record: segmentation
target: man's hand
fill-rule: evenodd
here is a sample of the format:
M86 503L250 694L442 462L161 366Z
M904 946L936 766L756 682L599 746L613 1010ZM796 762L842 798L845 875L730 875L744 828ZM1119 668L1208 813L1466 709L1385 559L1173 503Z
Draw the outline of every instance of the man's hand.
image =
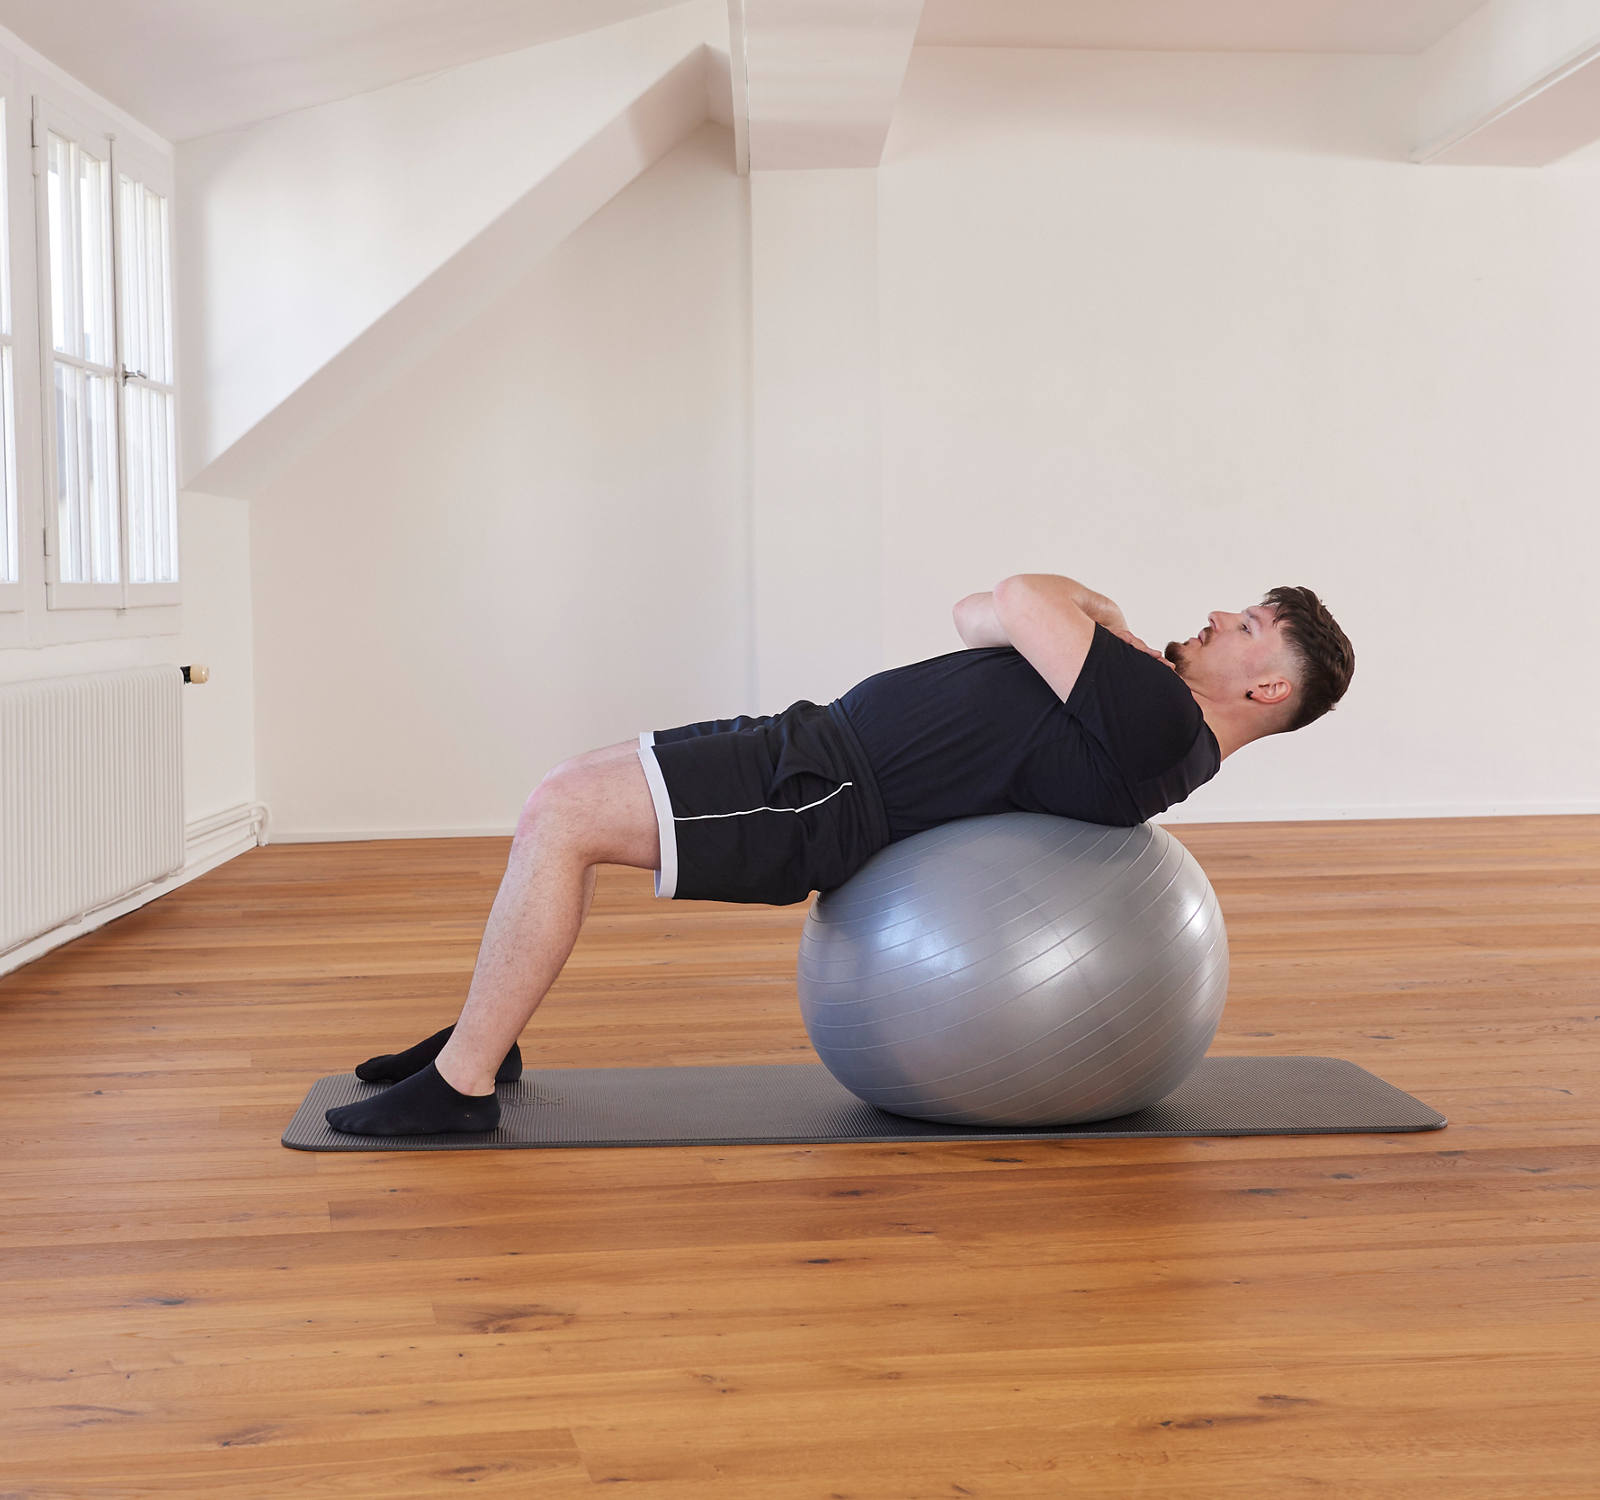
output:
M1128 624L1119 606L1107 597L1078 585L1082 592L1080 606L1089 617L1113 633L1127 638Z

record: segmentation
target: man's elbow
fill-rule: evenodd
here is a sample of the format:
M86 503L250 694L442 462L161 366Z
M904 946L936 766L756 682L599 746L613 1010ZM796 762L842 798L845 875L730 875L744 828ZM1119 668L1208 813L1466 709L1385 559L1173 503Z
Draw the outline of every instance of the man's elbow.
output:
M1015 619L1020 615L1038 607L1041 597L1040 583L1049 581L1045 575L1014 574L1002 579L996 584L992 592L993 605L997 616L1003 620L1007 618Z

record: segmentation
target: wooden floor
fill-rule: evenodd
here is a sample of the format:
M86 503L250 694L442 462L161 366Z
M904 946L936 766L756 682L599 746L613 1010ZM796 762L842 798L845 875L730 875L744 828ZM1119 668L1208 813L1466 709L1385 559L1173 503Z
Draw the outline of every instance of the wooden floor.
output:
M282 1149L280 1134L312 1082L454 1019L506 855L505 840L267 847L0 981L0 1497L580 1497L599 1492L692 1500L960 1497L1596 1497L1600 1470L1600 817L1175 828L1211 874L1230 928L1233 988L1213 1054L1348 1057L1449 1115L1447 1131L1387 1136L949 1144L315 1155ZM797 1061L810 1056L793 995L793 953L806 910L655 902L649 874L608 867L574 958L522 1040L531 1067Z

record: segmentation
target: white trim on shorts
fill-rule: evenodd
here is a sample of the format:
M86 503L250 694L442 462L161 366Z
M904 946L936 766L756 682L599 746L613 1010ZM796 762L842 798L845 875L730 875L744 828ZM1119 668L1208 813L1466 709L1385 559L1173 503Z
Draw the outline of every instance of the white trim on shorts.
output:
M797 808L775 808L765 805L722 813L689 815L677 819L672 812L670 799L654 748L654 731L642 731L639 736L638 752L650 790L657 821L662 865L656 873L655 896L666 899L675 897L678 874L678 855L675 825L677 821L697 821L747 815L759 812L799 813L821 805L855 784L850 781L843 782L833 791L811 803Z
M638 754L649 786L658 826L661 864L655 875L655 895L659 898L672 898L675 894L678 871L678 864L675 825L670 800L655 752L653 731L642 731L639 736Z

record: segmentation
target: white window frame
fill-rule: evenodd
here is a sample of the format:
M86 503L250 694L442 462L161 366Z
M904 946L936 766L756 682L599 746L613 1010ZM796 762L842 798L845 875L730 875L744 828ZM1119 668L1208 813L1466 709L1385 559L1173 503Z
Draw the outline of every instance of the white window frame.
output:
M46 586L50 609L114 608L122 610L178 604L181 583L130 583L130 530L127 500L126 451L123 392L130 376L123 357L120 176L125 174L167 198L170 224L172 193L170 166L132 141L119 141L114 131L99 131L91 117L44 95L35 95L33 111L35 151L44 152L51 133L72 140L107 162L107 218L111 247L108 275L112 341L111 356L112 402L116 438L112 480L118 527L119 569L116 583L63 582L60 578L59 499L56 493L55 452L54 341L51 321L49 239L45 170L41 169L36 188L36 226L38 241L40 378L45 447Z
M119 581L112 583L60 581L60 498L57 492L54 366L61 357L54 352L48 189L48 141L52 134L68 139L106 164L107 190L103 209L113 252L106 266L105 296L111 323L110 364L102 369L112 380L113 418L120 445L120 416L116 378L119 331L116 326L115 193L111 184L115 177L110 134L97 128L87 117L59 101L37 94L33 101L32 149L40 160L35 179L35 221L37 265L40 392L44 442L44 490L46 537L46 582L48 605L50 609L126 608L126 530L124 522L120 462L113 460L109 477L119 529Z
M56 518L53 499L47 510L46 491L54 493L54 389L47 381L52 341L44 324L49 316L46 126L34 139L34 100L42 101L46 118L72 120L79 132L112 138L111 176L114 235L121 235L116 189L119 172L144 183L167 199L172 257L175 412L181 416L183 376L181 324L181 208L175 192L172 150L161 140L0 32L0 85L8 101L6 125L10 222L0 232L10 232L15 388L14 395L22 609L0 609L0 650L172 636L182 632L181 584L128 584L123 476L117 475L120 535L124 538L121 583L100 587L116 590L118 597L90 608L52 600L54 545L46 556L46 537ZM179 577L183 576L182 482L177 474ZM120 468L122 420L119 379L116 417ZM113 265L113 294L121 295ZM6 589L7 606L14 604L14 591ZM72 126L58 133L74 136Z

